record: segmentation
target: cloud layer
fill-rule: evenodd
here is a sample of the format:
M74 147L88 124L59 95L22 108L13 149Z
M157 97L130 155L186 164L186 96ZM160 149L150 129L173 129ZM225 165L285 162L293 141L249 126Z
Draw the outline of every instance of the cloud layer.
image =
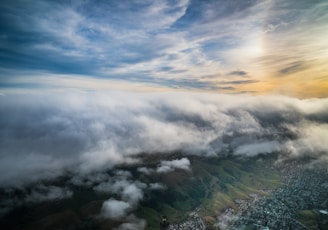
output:
M328 147L325 140L327 139L328 103L327 99L304 100L282 97L247 97L205 94L172 93L166 94L146 94L114 92L108 94L90 93L82 93L59 95L28 96L1 97L0 143L1 149L0 187L18 186L48 178L54 178L69 171L80 175L109 169L120 163L134 163L133 155L141 153L153 154L180 150L188 154L211 156L230 152L240 155L253 155L278 151L288 152L292 155L315 155L326 154ZM179 160L162 162L157 171L176 168L189 169L189 160L184 158Z
M187 156L193 155L206 156L222 156L230 153L243 157L252 157L260 154L281 153L282 159L304 156L309 156L328 164L328 99L301 100L293 98L277 97L230 96L226 95L197 93L132 93L122 92L100 93L90 92L86 93L78 92L69 94L19 95L0 97L0 187L7 198L0 202L0 215L4 214L14 207L24 204L69 198L74 196L72 186L85 187L99 193L109 195L109 199L103 203L99 217L121 222L117 229L144 229L146 222L136 217L132 214L144 197L147 190L166 189L166 185L153 181L141 181L133 176L131 172L116 168L123 164L138 164L137 172L146 177L156 174L169 173L175 170L186 170L191 172L191 163ZM183 152L186 156L169 160L159 159L157 165L150 165L135 156L141 153L157 156L174 151ZM49 185L49 181L62 175L69 175L69 180L61 187ZM15 194L15 188L23 195L18 198Z
M190 162L188 158L180 158L182 159L177 159L170 161L162 161L161 164L156 170L157 173L165 173L173 171L176 169L190 170Z

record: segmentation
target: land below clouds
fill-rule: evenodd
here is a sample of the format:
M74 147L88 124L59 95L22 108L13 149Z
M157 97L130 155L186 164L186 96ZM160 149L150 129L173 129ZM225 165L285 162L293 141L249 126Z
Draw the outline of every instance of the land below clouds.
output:
M217 219L229 208L239 209L236 200L252 200L251 194L258 194L262 196L269 196L275 190L286 186L281 170L295 164L295 169L303 167L309 170L320 167L325 170L323 177L328 175L326 164L319 163L313 158L306 157L290 160L281 161L281 153L261 154L253 157L235 156L230 153L217 157L188 156L182 152L175 152L163 154L141 154L135 156L136 161L132 164L122 164L106 172L87 175L78 179L69 174L53 180L48 180L36 183L22 189L1 190L2 208L7 204L8 211L3 214L0 224L1 228L12 229L158 229L161 218L165 214L171 223L181 223L188 218L188 214L197 208L208 229L216 229ZM165 172L155 171L162 166L162 162L185 162L178 159L188 159L189 167L175 168Z

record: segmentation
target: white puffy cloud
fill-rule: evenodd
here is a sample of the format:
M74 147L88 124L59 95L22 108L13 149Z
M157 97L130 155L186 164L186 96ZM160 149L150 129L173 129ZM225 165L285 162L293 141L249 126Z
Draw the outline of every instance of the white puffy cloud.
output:
M328 145L328 125L326 124L309 123L305 123L301 130L302 131L299 135L299 138L295 140L290 140L284 143L285 150L289 152L292 157L304 156L310 154L314 156L325 154L324 158L327 157Z
M94 183L89 183L88 179L86 180L81 180L86 183L79 184L84 186L93 187L96 192L100 192L112 194L119 196L121 200L110 199L104 202L101 212L101 216L106 218L119 219L123 219L128 216L128 214L136 208L145 195L143 190L147 188L147 185L137 180L133 180L132 174L130 172L121 170L114 170L114 175L110 176L101 176L97 178L102 178L102 181L89 179ZM113 214L117 209L121 210L117 212L117 215Z
M131 206L128 202L116 200L114 199L109 199L103 203L102 210L102 215L106 218L117 219L121 219L126 216L129 210L130 208L131 210Z
M161 173L165 173L173 171L176 169L190 170L190 162L188 158L180 158L182 159L177 159L170 161L162 161L160 165L156 170L156 172Z
M107 187L102 191L107 191L113 192L119 194L122 200L118 200L110 198L103 203L100 215L104 218L116 219L124 222L116 229L143 229L146 225L145 221L137 218L130 214L137 207L140 200L143 199L143 194L144 196L143 189L147 188L146 184L136 181L133 182L122 179L123 180L112 182L107 182ZM96 186L95 191L100 189L103 187Z
M149 186L150 189L153 190L159 190L166 189L166 186L160 183L150 183Z
M131 184L125 187L124 188L122 192L122 197L123 199L128 201L132 204L137 204L143 197L143 193L142 189L146 187L146 185L142 183L137 184L133 183L135 184Z
M121 225L114 229L117 230L140 230L145 229L146 225L146 221L145 220L136 218L134 215L129 215L125 220L126 222L121 224Z
M0 187L23 186L29 183L55 178L67 172L71 172L75 176L71 179L73 184L99 184L107 182L107 176L99 173L123 163L131 164L136 162L134 155L141 153L151 154L171 152L179 150L187 154L206 156L216 156L226 152L230 152L241 155L253 155L278 151L289 151L292 155L305 154L327 154L326 138L328 115L328 99L301 100L293 98L270 96L255 97L197 93L133 93L121 92L99 93L76 93L53 95L13 95L0 98L0 147ZM157 169L147 168L146 161L138 171L148 174L155 170L168 171L177 167L188 169L187 158L180 161L162 162ZM122 187L130 184L128 177L123 177L128 181L125 185L123 180L114 180L112 191L122 191ZM99 175L95 177L86 175Z
M262 142L246 144L240 146L239 145L235 151L236 156L237 155L241 155L254 156L259 154L260 153L270 153L278 151L282 149L280 144L276 141L264 141Z
M116 170L114 176L108 176L101 181L98 181L97 185L93 186L93 189L98 192L110 193L120 195L123 200L129 203L131 207L135 207L138 203L143 197L143 191L147 186L146 184L141 182L137 180L133 180L130 172L121 170ZM86 183L87 187L91 185L90 183Z
M145 167L141 167L137 169L137 171L146 175L152 175L150 174L154 173L154 169L149 168Z

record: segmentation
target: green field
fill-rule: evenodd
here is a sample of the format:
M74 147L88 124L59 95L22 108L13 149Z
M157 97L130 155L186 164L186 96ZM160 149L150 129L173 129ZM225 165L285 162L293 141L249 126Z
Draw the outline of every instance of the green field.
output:
M234 200L239 198L248 199L250 193L263 193L261 190L273 189L281 185L279 173L272 166L274 159L266 158L265 160L251 159L243 159L227 158L223 159L213 158L201 158L195 157L190 159L192 172L177 171L164 175L160 178L155 178L168 186L168 190L153 192L147 201L143 201L136 215L149 221L147 229L158 229L159 217L166 214L171 222L181 222L186 216L187 212L191 211L197 207L201 208L201 214L210 226L215 219L215 217L228 207L235 207Z
M322 230L328 230L328 216L326 215L321 214L312 210L300 210L298 213L298 220L309 228L311 229L312 228L317 227Z

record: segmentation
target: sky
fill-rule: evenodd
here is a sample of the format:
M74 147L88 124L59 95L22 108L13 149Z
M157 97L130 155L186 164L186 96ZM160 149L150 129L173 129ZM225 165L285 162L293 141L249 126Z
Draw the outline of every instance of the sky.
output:
M37 0L33 1L21 0L2 0L0 7L0 94L46 91L68 91L72 90L95 91L117 90L138 91L201 91L225 94L284 95L301 98L328 97L328 5L327 0L215 0L202 1L198 0L171 0L155 1L141 0L101 1L82 0L68 1Z
M65 0L2 0L0 6L0 190L5 198L0 201L0 217L14 208L29 203L68 198L74 196L73 186L83 186L94 191L113 195L103 202L99 217L122 221L119 229L144 229L147 222L135 217L134 212L148 190L166 189L166 185L156 181L152 183L140 181L129 172L118 169L118 165L131 164L136 166L139 173L149 176L183 170L193 175L191 156L218 157L228 153L241 157L252 157L261 154L278 153L281 160L310 156L313 161L328 165L328 13L328 0L163 0L159 1L137 0L104 1L100 0L69 1ZM135 156L141 153L154 154L159 157L175 151L183 152L183 156L175 159L159 159L160 164L151 166ZM48 183L59 177L68 175L70 179L61 187Z

